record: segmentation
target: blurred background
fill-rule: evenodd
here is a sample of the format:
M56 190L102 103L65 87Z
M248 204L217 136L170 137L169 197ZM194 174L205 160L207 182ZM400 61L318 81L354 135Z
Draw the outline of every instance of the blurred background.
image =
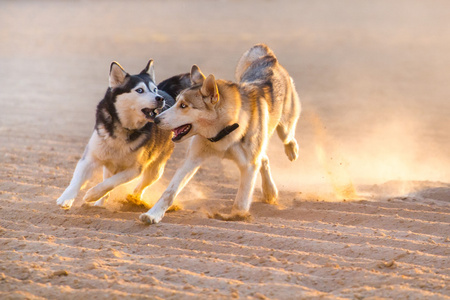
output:
M154 59L157 81L189 71L192 64L198 64L205 74L214 73L218 78L234 80L234 68L241 55L255 43L265 43L272 49L294 80L303 105L303 112L296 132L300 148L300 158L294 163L289 162L277 137L273 137L269 150L274 176L281 190L304 191L309 186L345 185L349 182L357 184L375 184L393 180L450 181L450 54L450 1L363 1L355 0L333 1L183 1L179 0L163 1L67 1L0 1L0 125L1 151L6 152L27 144L26 140L31 138L56 143L60 139L69 139L81 152L94 127L95 108L107 88L110 62L117 61L130 73L139 73L150 58ZM229 171L223 167L230 162L220 162L215 166L230 176L237 175L237 168ZM176 149L182 153L187 145L179 144Z

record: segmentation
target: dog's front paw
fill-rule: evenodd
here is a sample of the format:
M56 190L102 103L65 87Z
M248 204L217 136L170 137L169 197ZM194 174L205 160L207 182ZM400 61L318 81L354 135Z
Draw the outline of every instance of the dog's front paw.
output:
M59 206L63 209L70 209L75 199L74 198L70 199L68 199L64 197L59 197L56 202L58 206Z
M139 218L140 220L141 221L147 224L154 224L159 223L164 215L164 214L156 216L147 212L148 213L145 213L141 214Z

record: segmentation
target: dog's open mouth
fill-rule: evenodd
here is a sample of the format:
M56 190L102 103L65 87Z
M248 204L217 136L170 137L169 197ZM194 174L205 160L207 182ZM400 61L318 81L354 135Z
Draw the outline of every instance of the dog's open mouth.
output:
M172 141L178 141L184 136L187 134L188 134L192 127L191 124L186 124L172 130L174 134Z
M156 117L158 113L158 109L157 108L151 109L153 108L143 108L141 111L143 112L147 119L152 120Z

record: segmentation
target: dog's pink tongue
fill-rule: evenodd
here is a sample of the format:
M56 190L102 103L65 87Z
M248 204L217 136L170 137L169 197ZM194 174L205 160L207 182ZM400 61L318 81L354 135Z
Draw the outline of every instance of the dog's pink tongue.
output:
M174 136L175 138L179 136L180 135L187 133L190 129L191 125L187 124L188 125L183 125L179 127L172 130L174 134Z
M180 127L173 129L173 133L174 131L175 136L177 136L184 130L184 126L180 126Z

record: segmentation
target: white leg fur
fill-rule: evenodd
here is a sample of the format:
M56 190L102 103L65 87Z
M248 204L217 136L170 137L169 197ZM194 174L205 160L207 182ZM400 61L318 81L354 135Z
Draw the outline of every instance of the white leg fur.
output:
M271 204L275 204L278 196L278 191L275 184L270 171L269 161L267 155L264 155L261 160L261 165L260 172L262 180L262 189L264 197L264 201L267 203Z
M107 201L109 197L109 193L107 194L103 197L95 202L93 205L93 206L103 208L105 208L106 204Z
M139 175L139 171L136 169L128 169L118 173L108 178L102 182L93 187L89 190L87 192L83 199L86 202L91 202L96 201L103 197L109 192L116 187L120 185L128 182L132 180Z
M204 160L203 158L195 157L187 157L182 166L177 170L168 187L164 192L161 197L158 201L149 211L145 213L140 215L140 220L145 223L154 224L159 223L164 216L166 211L172 204L175 198L184 187L190 180L197 171Z
M103 197L95 202L94 205L94 206L99 207L105 207L105 205L109 197L109 194L108 194ZM112 174L104 165L103 170L103 180L105 180L113 175Z
M260 164L248 164L248 165L240 167L241 174L240 177L240 185L234 202L232 212L248 212L252 201L255 182L257 177L257 173L260 168Z
M69 185L60 197L56 201L61 208L68 209L71 207L74 201L80 190L86 182L92 175L93 170L97 167L97 163L91 159L89 155L87 155L79 160L75 169L73 176Z
M157 160L145 169L140 180L138 184L135 188L133 194L137 196L141 197L145 190L155 182L159 180L163 174L166 161Z
M296 160L298 157L298 146L297 142L295 138L295 131L299 115L301 111L301 107L298 95L295 90L295 86L291 77L291 91L290 96L291 100L286 103L291 103L291 106L287 107L284 107L282 117L276 129L279 137L284 144L285 152L289 160L292 161Z

